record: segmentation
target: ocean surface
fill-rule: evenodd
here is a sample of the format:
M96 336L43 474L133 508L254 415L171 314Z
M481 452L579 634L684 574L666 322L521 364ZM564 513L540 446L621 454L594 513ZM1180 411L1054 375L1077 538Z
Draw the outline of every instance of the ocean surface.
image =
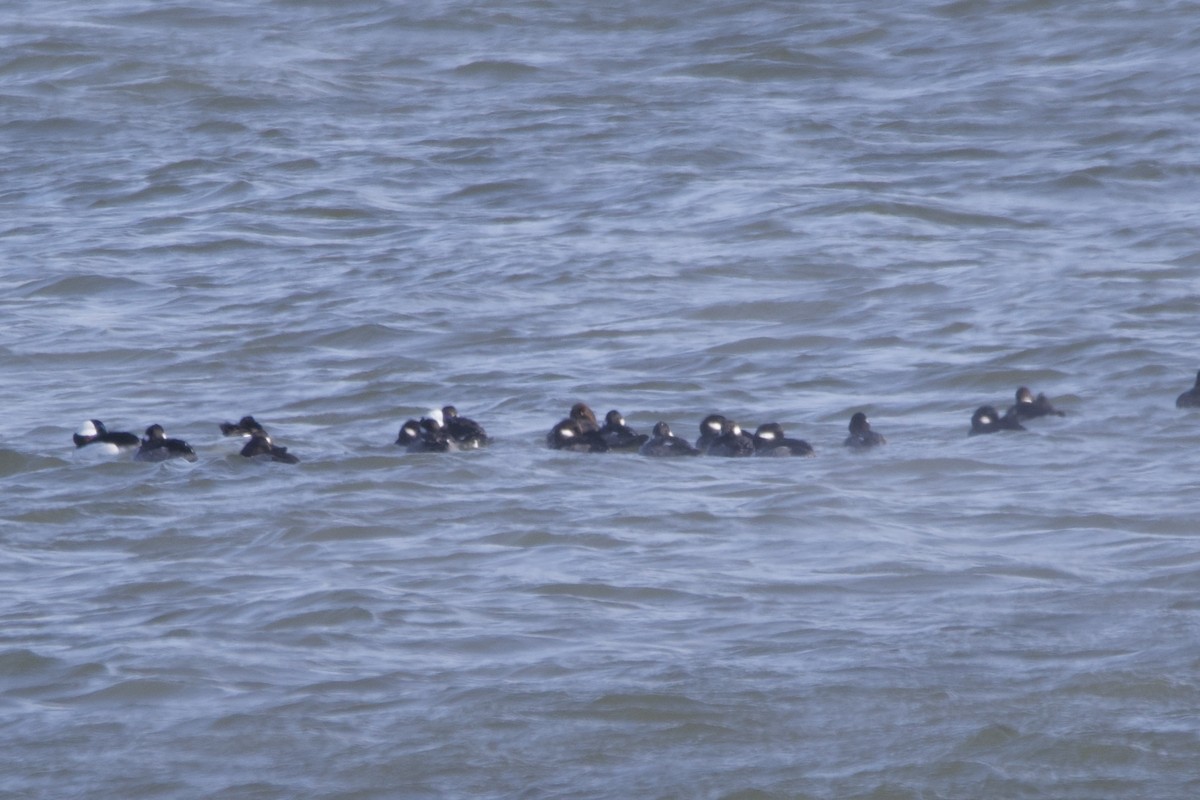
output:
M1194 2L921 1L915 3L511 0L491 2L53 0L7 4L0 24L0 799L631 798L709 799L1188 798L1200 793L1200 413L1174 407L1200 368L1200 15ZM816 448L814 459L662 459L549 451L544 435L579 400L647 432L660 419L693 440L704 415L719 411L750 428L772 419ZM199 460L149 464L74 448L71 435L90 417L138 435L153 422L193 444ZM402 421L451 402L497 440L479 453L409 454L393 444ZM1005 410L1019 385L1047 394L1068 415L1027 422L1028 432L967 437L971 413L984 403ZM217 425L251 413L302 461L296 466L243 459ZM863 409L889 445L860 455L842 447L850 414Z

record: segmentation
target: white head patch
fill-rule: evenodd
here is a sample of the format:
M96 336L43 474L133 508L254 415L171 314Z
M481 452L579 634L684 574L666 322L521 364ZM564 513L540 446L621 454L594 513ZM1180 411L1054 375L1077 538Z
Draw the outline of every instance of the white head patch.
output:
M81 426L78 431L79 435L87 437L96 436L98 432L94 424L91 420L87 420Z

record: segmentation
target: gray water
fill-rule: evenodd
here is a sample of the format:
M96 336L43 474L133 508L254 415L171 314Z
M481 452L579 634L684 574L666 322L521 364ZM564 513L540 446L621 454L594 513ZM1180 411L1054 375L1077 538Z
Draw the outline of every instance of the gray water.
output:
M213 2L16 2L0 12L0 371L6 404L0 454L0 798L1194 798L1200 791L1199 415L1173 407L1197 371L1200 16L1194 3L868 2ZM704 414L721 411L749 427L773 419L816 447L815 459L666 460L547 451L543 434L578 400L647 430L661 418L692 439ZM199 461L146 464L73 449L70 434L91 417L137 434L154 421L195 446ZM488 427L497 444L479 453L411 455L391 444L402 421L449 402ZM1029 422L1029 432L967 438L970 413L985 402L1005 409L1019 384L1047 393L1068 416ZM303 461L295 466L242 460L216 426L252 413ZM864 409L890 444L866 455L841 448L849 415Z

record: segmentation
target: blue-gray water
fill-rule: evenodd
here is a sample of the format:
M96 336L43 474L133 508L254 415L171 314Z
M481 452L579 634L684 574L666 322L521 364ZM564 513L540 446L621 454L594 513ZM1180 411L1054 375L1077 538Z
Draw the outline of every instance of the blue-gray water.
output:
M1197 797L1200 748L1200 414L1173 407L1197 371L1200 23L1194 3L870 2L147 2L17 2L0 13L0 368L6 412L0 435L0 798L1178 798ZM662 418L693 439L701 416L719 410L750 426L773 418L817 447L816 459L672 460L552 453L541 437L579 399L646 429ZM197 448L197 463L146 464L73 450L70 434L89 417L135 433L156 421ZM485 424L498 443L479 454L407 455L391 444L404 419L446 402ZM967 438L969 414L984 402L1006 407L1019 384L1048 393L1069 416L1031 422L1029 432ZM246 462L220 440L216 424L250 412L304 460L297 466ZM850 413L861 408L891 441L882 451L854 456L840 447Z

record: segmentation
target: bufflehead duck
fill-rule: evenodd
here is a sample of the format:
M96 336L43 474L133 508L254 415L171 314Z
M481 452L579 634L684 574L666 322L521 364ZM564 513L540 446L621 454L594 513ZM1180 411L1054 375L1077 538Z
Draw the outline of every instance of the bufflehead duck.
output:
M80 448L93 443L106 445L113 450L129 449L140 445L140 440L138 436L130 432L108 431L103 423L96 418L85 422L73 436L75 447Z
M844 440L844 445L853 449L865 449L886 444L886 437L872 430L865 413L857 412L851 416L849 424L850 435Z
M610 449L631 451L637 450L650 439L649 435L639 434L627 425L619 410L610 410L606 415L604 424L598 431Z
M703 453L707 452L709 447L722 433L722 427L726 420L725 416L718 414L710 414L703 419L700 424L700 435L696 442L696 449Z
M1015 394L1016 404L1010 408L1009 413L1015 413L1018 419L1029 419L1048 415L1065 416L1065 412L1055 409L1043 392L1039 393L1035 399L1028 387L1021 386L1017 389Z
M241 451L241 455L249 458L261 456L267 456L273 461L292 464L299 463L298 457L289 453L287 447L275 445L267 434L261 428L250 433L250 440Z
M448 405L441 409L445 429L448 436L457 443L461 449L477 449L490 444L491 440L482 426L474 420L459 416L456 406Z
M640 455L655 457L693 456L700 456L700 451L695 448L687 441L673 434L668 424L663 420L654 425L652 437L641 446L639 450Z
M610 449L596 430L585 431L578 420L569 418L561 421L553 428L547 436L547 445L552 449L579 452L606 452Z
M252 416L248 415L243 417L236 423L223 422L219 425L222 435L229 437L236 436L249 437L256 432L266 433L265 429Z
M805 441L785 437L784 430L781 424L777 422L769 422L759 426L754 435L753 440L756 456L813 456L814 452L812 447Z
M176 458L182 458L193 462L197 460L197 456L191 446L182 440L174 438L168 438L162 426L154 423L146 429L145 435L135 456L135 460L156 462Z
M1026 430L1020 423L1014 412L1010 411L1001 417L994 407L986 405L978 408L974 413L971 420L971 428L968 435L972 436L979 434L993 433L1002 430L1017 430L1022 431Z
M709 446L706 454L711 456L734 457L744 457L753 456L756 451L754 438L744 432L735 421L727 419L722 423L722 433Z
M445 452L458 449L454 446L436 418L424 417L420 420L409 419L401 426L395 444L403 446L410 452L416 453L429 452Z
M1200 407L1200 372L1198 372L1195 383L1192 389L1184 392L1176 399L1176 408Z

